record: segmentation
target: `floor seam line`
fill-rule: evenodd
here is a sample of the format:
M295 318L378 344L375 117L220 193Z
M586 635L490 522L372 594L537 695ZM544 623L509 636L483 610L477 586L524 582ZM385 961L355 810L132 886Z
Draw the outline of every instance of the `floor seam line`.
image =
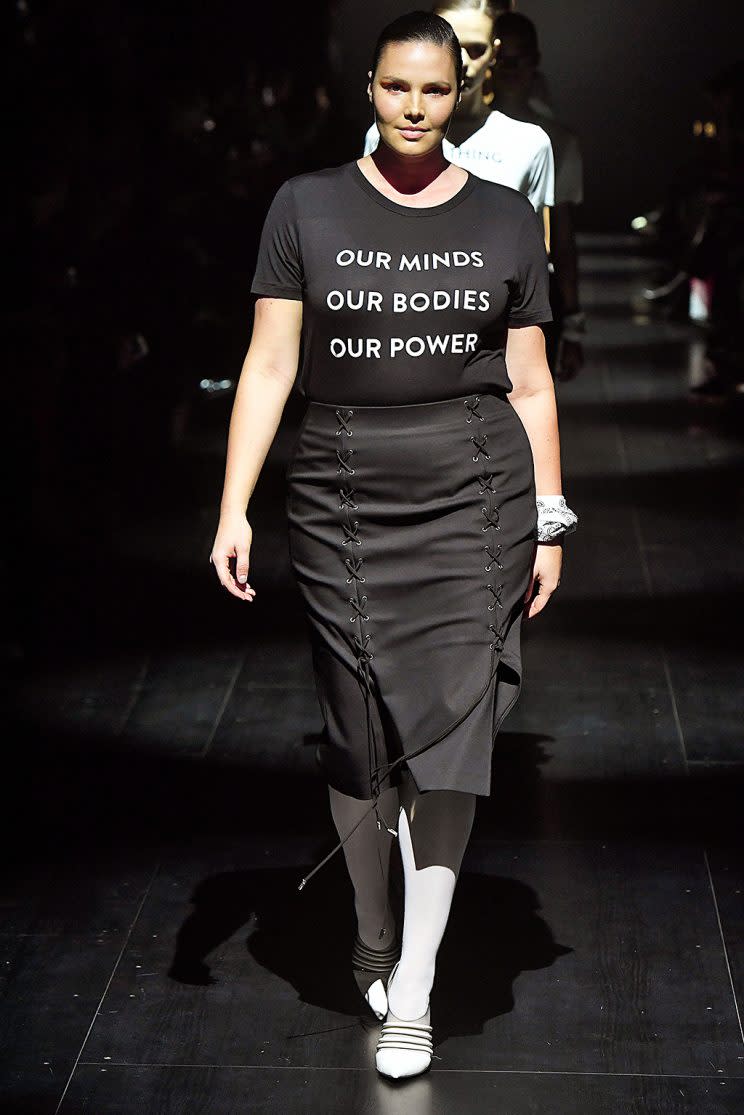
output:
M712 873L706 847L702 850L708 877L715 913L720 935L724 958L731 988L734 1006L741 1040L744 1045L744 1028L740 1011L726 943L725 936Z
M160 861L158 861L151 875L149 881L121 947L103 991L100 997L74 1063L69 1074L55 1111L55 1115L59 1115L74 1075L81 1061L83 1051L92 1031L106 996L113 981L146 901L150 894L154 882L160 869Z
M139 672L139 674L132 686L128 701L122 713L120 722L113 734L114 738L119 738L123 735L139 698L143 692L146 678L149 670L152 658L152 652L148 650L145 654Z
M223 717L228 704L236 688L238 679L242 671L246 661L246 655L244 652L240 657L233 671L233 674L228 684L222 701L215 715L214 722L203 747L196 757L200 758L206 758L214 740L215 736Z
M79 1066L86 1067L148 1069L152 1068L213 1070L218 1069L260 1070L265 1071L339 1072L343 1071L365 1073L370 1071L369 1066L327 1065L238 1064L147 1062L79 1061ZM702 1080L719 1081L723 1079L744 1080L744 1076L680 1073L606 1072L601 1071L546 1069L509 1069L446 1068L432 1066L430 1072L472 1074L551 1075L614 1078L634 1078L667 1080Z

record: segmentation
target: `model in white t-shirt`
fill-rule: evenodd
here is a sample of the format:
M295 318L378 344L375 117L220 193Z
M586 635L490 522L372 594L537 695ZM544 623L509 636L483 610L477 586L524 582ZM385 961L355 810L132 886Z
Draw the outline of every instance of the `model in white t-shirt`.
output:
M556 170L555 203L550 212L552 280L551 285L551 304L554 322L545 329L550 367L558 379L570 379L580 371L584 358L581 336L585 320L579 303L578 266L575 229L575 211L583 200L583 170L581 152L576 135L553 117L547 119L535 111L533 97L534 77L540 62L539 42L535 24L521 13L509 12L500 15L495 22L495 32L500 44L492 75L492 85L495 93L494 104L502 111L517 120L542 124L552 143Z
M443 152L448 160L483 179L509 186L528 196L537 213L546 205L552 206L554 201L554 167L550 138L540 126L514 120L501 112L488 110L485 123L458 145L444 139ZM379 136L376 125L372 123L365 138L364 155L370 154L378 146Z

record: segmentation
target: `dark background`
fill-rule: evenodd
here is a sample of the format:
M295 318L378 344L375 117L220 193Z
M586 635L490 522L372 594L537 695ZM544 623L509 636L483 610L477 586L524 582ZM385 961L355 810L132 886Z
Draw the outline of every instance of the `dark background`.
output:
M409 3L342 0L255 5L199 0L184 4L115 0L21 1L3 8L10 49L4 74L9 117L5 148L11 152L13 203L3 208L0 222L16 266L3 317L4 352L16 414L4 441L26 464L28 487L14 486L8 499L24 544L6 557L5 597L24 639L36 647L47 645L51 629L47 588L33 595L31 621L10 586L24 580L26 554L53 538L78 578L93 548L99 568L106 569L122 519L173 500L172 453L207 423L222 450L235 380L250 339L252 273L263 216L279 184L294 174L347 161L359 154L370 118L366 76L375 37L386 21L409 8ZM587 184L577 223L582 233L627 231L632 217L659 203L693 157L692 120L706 109L704 83L741 51L742 5L738 0L605 4L527 0L518 8L536 18L542 41L543 65L557 113L580 133ZM206 381L226 384L222 402Z
M143 174L153 174L173 150L162 141L173 104L186 98L221 97L226 87L243 89L242 127L259 111L255 86L271 74L288 73L293 83L292 114L296 122L312 114L314 89L322 83L332 95L333 142L312 143L300 166L322 165L324 159L343 161L359 153L371 115L364 90L373 40L385 22L414 6L398 0L335 0L312 4L288 0L276 6L197 1L184 4L73 0L66 3L28 3L5 9L13 30L8 78L29 159L21 159L21 183L37 180L50 164L78 159L87 143L88 172L78 184L82 212L90 216L88 191L96 191L100 174L117 175L141 161ZM558 116L579 133L586 162L586 199L582 214L583 231L622 231L633 216L656 203L689 150L692 120L707 111L702 89L707 78L740 55L744 13L740 0L666 0L593 3L578 0L521 0L517 8L535 20L541 38L543 65ZM210 148L218 149L227 124L221 117ZM262 130L276 130L277 120L265 119Z
M692 120L706 110L701 87L716 70L740 57L744 27L744 5L738 0L624 0L518 0L516 8L536 22L543 56L543 67L552 94L556 115L580 135L585 159L586 187L580 225L584 231L626 231L632 217L657 203L671 176L688 152ZM368 5L356 0L338 0L330 24L339 45L340 71L353 115L361 135L371 121L363 84L369 64L369 48L382 24L416 5L390 0Z

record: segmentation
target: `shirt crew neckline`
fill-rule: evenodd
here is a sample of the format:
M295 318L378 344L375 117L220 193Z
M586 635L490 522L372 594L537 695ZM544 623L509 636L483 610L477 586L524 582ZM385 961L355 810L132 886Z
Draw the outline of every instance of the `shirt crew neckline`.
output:
M423 207L405 205L389 198L380 191L369 181L360 168L355 159L349 165L350 171L353 178L369 197L388 210L408 216L423 217L447 212L457 206L471 194L477 183L477 177L467 170L468 178L458 192L449 199L436 205Z

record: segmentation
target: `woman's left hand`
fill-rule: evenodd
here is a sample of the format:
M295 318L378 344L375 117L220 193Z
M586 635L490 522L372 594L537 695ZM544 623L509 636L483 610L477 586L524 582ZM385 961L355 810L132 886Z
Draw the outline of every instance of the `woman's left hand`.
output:
M562 564L563 549L562 543L537 543L532 573L529 585L525 598L526 606L523 613L525 618L529 619L540 613L560 583L560 576ZM536 583L538 591L532 596Z

